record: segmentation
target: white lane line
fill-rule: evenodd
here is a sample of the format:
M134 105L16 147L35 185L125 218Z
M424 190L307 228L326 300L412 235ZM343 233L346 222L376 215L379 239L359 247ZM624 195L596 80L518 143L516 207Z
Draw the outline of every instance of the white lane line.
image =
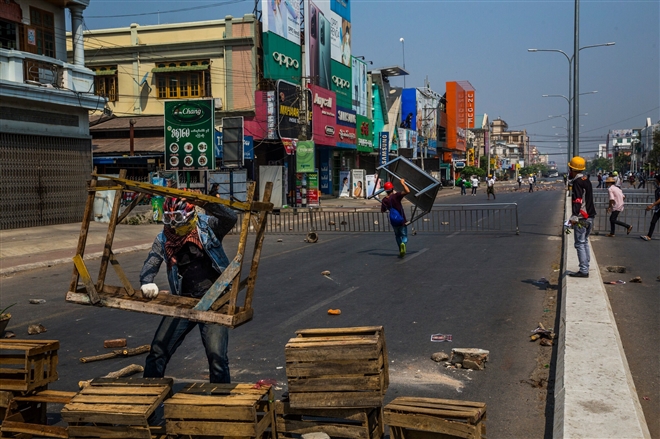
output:
M409 256L406 256L403 260L396 263L397 264L402 264L407 262L425 252L430 249L428 248L424 248Z
M457 235L461 232L455 232L447 236L447 238L452 238L452 237Z
M312 313L334 301L347 295L358 289L360 287L351 287L347 289L303 311L293 316L282 323L277 328L284 328L294 323Z

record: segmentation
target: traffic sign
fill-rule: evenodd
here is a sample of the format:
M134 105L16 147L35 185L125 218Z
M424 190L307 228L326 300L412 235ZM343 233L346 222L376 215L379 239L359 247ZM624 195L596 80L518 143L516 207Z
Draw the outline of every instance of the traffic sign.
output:
M455 162L454 163L454 167L458 169L461 169L465 167L466 165L467 164L463 161L457 161Z

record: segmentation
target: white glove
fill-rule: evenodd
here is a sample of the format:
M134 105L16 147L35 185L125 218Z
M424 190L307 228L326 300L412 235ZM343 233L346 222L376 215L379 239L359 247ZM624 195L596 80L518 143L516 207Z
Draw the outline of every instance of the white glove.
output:
M157 297L159 292L159 290L158 286L154 283L147 283L149 284L142 285L140 288L141 291L143 296L144 297L148 299L153 299Z

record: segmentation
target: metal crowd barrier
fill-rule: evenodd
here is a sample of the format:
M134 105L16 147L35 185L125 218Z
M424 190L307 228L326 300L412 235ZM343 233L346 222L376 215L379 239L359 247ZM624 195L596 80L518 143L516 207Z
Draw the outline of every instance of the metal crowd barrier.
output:
M312 232L322 233L327 232L354 233L365 232L392 232L388 214L380 212L380 209L360 208L311 209L294 208L282 210L268 215L266 233L275 234L302 234ZM519 234L517 203L465 204L442 204L434 205L429 214L409 225L411 232L426 233L485 232L498 232L507 231ZM242 221L239 214L239 220L232 231L239 234ZM411 217L413 206L407 216ZM251 231L254 230L254 225L250 225Z
M653 197L650 195L644 198L640 197L638 202L628 202L628 195L624 203L624 209L618 216L617 220L633 226L633 231L630 233L641 234L646 234L650 225L651 219L653 215L653 211L646 211L646 207L653 202ZM594 231L606 233L610 233L610 223L609 219L610 215L607 211L609 203L608 197L603 199L595 199L594 202L597 213L593 226ZM616 235L626 233L621 226L615 226Z

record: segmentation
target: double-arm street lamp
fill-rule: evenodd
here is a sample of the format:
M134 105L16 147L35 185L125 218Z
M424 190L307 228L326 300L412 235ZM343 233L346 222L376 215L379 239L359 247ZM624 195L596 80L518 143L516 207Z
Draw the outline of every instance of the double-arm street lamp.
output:
M528 52L555 52L563 54L568 61L569 73L569 97L567 98L563 96L569 103L569 118L572 122L572 137L573 141L571 147L569 147L569 159L572 154L572 156L579 155L579 116L576 115L579 113L579 74L574 78L573 71L573 63L575 56L575 52L571 57L564 51L556 49L539 49L533 48L528 50ZM616 42L610 42L601 44L591 45L580 47L576 52L589 48L608 46L613 46ZM575 78L575 84L572 83Z
M571 133L570 119L571 109L571 100L567 97L563 95L557 94L548 95L550 94L545 94L541 97L560 97L566 100L569 107L569 118L562 116L550 116L553 117L562 117L567 120L567 135L568 141L567 148L568 162L572 158L573 148L572 150ZM580 93L580 95L593 94L598 93L598 91L588 91L590 92Z

